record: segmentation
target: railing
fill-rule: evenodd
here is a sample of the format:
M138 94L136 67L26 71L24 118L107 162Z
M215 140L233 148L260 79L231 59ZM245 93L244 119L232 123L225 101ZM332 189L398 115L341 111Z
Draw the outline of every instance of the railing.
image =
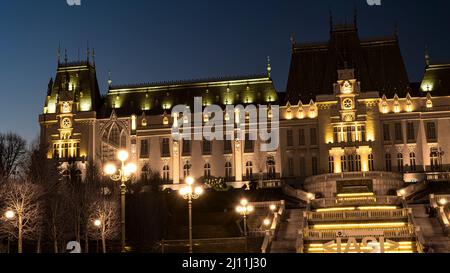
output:
M311 203L312 207L317 208L322 208L339 206L360 205L397 205L401 204L401 199L396 196L370 196L366 198L358 198L358 200L346 200L335 198L325 198L312 200Z
M261 180L263 181L258 181L258 187L259 189L274 188L278 188L282 187L284 183L280 180Z
M289 185L285 184L282 188L283 193L289 196L296 198L305 202L308 203L314 198L314 194L303 191L299 189L296 189L292 187Z
M267 253L270 248L271 244L274 239L280 223L283 216L285 212L285 200L281 200L276 202L251 202L250 204L256 209L267 209L272 215L272 211L270 211L270 205L277 205L277 210L273 214L270 228L268 230L264 230L250 231L259 234L264 233L264 238L263 243L261 247L261 253Z
M409 208L407 209L408 213L408 220L410 224L414 227L414 234L417 242L416 246L419 253L423 253L424 251L424 246L426 245L422 230L421 229L420 225L417 224L413 216L413 213L411 208Z
M389 239L398 238L415 238L415 232L413 226L408 226L401 228L372 228L368 229L358 230L358 234L355 234L354 238L359 239L369 236L373 236L373 232L383 232L385 238L391 238ZM312 230L308 229L304 229L304 233L303 235L305 240L311 241L326 240L332 240L336 239L338 229L320 230Z
M445 205L450 203L450 195L437 195L431 194L430 197L430 207L434 209L437 215L437 218L445 232L449 232L450 228L450 222L448 217L448 213L446 212Z
M331 220L359 219L363 218L368 219L377 219L408 218L408 209L396 209L394 210L375 210L353 211L340 211L318 212L308 212L307 214L308 220L312 221Z
M375 172L345 172L337 174L326 174L310 177L305 180L305 184L313 183L318 182L322 182L330 180L335 181L333 180L352 179L374 179L382 177L397 180L403 180L402 174L389 172L377 172L373 171Z
M420 182L409 185L405 188L398 190L397 193L398 196L401 196L407 199L408 198L415 194L416 193L425 190L427 186L426 183L427 182Z
M230 243L234 243L244 245L247 247L247 238L243 237L236 237L234 238L221 238L199 239L193 239L193 244L194 248L213 246L219 246L226 245ZM188 251L189 244L189 240L163 240L157 244L160 249L161 253L166 253L168 249L173 248L179 249L183 249L184 253Z

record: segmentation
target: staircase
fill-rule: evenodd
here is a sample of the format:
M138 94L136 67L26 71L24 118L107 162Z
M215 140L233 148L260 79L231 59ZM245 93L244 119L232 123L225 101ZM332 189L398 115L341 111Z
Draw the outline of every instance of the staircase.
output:
M427 212L426 205L420 204L415 205L409 205L413 212L413 216L415 220L417 225L420 226L426 245L430 248L432 252L441 253L450 253L450 239L443 231L441 225L438 220L434 217L430 218Z
M298 232L301 226L303 219L303 209L290 209L286 211L286 218L281 222L280 226L276 235L276 239L272 243L270 251L272 253L297 253L296 247L297 239Z

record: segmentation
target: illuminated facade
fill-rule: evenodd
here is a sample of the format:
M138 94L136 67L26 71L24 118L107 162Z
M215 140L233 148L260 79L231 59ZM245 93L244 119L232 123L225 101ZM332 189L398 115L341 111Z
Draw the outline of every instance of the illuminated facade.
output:
M95 64L87 62L79 63L67 63L59 63L55 81L50 81L43 114L40 116L41 132L41 140L49 145L48 159L58 159L61 163L73 161L79 165L81 173L86 166L86 162L95 162L101 167L104 163L115 160L117 152L121 149L130 150L130 158L138 164L138 171L136 179L143 178L151 171L159 173L166 184L178 184L190 175L197 177L221 177L238 188L250 181L275 181L280 179L280 153L278 149L267 152L260 152L261 141L239 140L222 141L190 140L186 139L176 140L172 137L172 128L175 121L170 110L176 105L184 105L194 111L194 97L202 97L203 108L214 104L224 109L228 105L254 105L263 104L269 106L268 115L271 111L270 104L276 104L278 97L270 77L270 64L267 68L269 75L245 77L121 86L113 86L110 79L108 94L101 99L95 73ZM193 125L194 118L185 116L182 123L185 128ZM224 120L234 119L230 114L224 111ZM209 116L201 117L206 123ZM231 133L238 135L236 129Z

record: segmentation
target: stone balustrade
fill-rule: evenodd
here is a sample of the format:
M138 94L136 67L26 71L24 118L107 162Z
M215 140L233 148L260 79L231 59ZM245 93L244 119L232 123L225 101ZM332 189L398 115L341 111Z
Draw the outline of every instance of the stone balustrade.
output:
M339 211L317 212L308 212L307 216L309 221L319 221L342 220L349 219L347 220L372 219L403 219L408 217L408 209L397 209L393 210L366 210L344 211Z

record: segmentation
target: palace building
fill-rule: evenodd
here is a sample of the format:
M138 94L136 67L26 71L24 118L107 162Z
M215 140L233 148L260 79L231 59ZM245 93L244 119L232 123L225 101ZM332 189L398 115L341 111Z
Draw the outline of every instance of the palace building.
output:
M82 175L87 162L103 163L113 161L118 150L125 149L130 151L131 159L138 163L138 178L144 176L151 170L159 173L167 185L178 185L188 174L197 177L222 177L232 185L240 186L251 181L259 181L261 186L280 186L283 182L299 185L319 196L330 197L337 193L355 189L386 195L396 191L406 182L449 179L447 172L450 164L450 140L446 133L450 128L450 64L432 64L428 52L425 57L424 77L421 83L411 83L408 78L397 35L381 39L360 39L356 24L331 26L329 42L300 44L292 40L292 57L286 92L274 90L269 62L266 75L116 86L110 78L106 96L102 96L96 75L95 61L73 62L59 61L55 78L50 80L43 112L39 118L42 142L48 144L48 159L58 159L63 165L70 161L77 162ZM272 106L279 105L279 148L265 153L260 151L261 141L240 140L208 141L204 140L172 139L172 128L175 122L171 109L180 104L193 108L194 97L202 97L203 106L217 105L224 109L226 105L267 105L270 113ZM232 115L224 111L224 120L235 119ZM183 123L191 123L191 119L184 117Z

